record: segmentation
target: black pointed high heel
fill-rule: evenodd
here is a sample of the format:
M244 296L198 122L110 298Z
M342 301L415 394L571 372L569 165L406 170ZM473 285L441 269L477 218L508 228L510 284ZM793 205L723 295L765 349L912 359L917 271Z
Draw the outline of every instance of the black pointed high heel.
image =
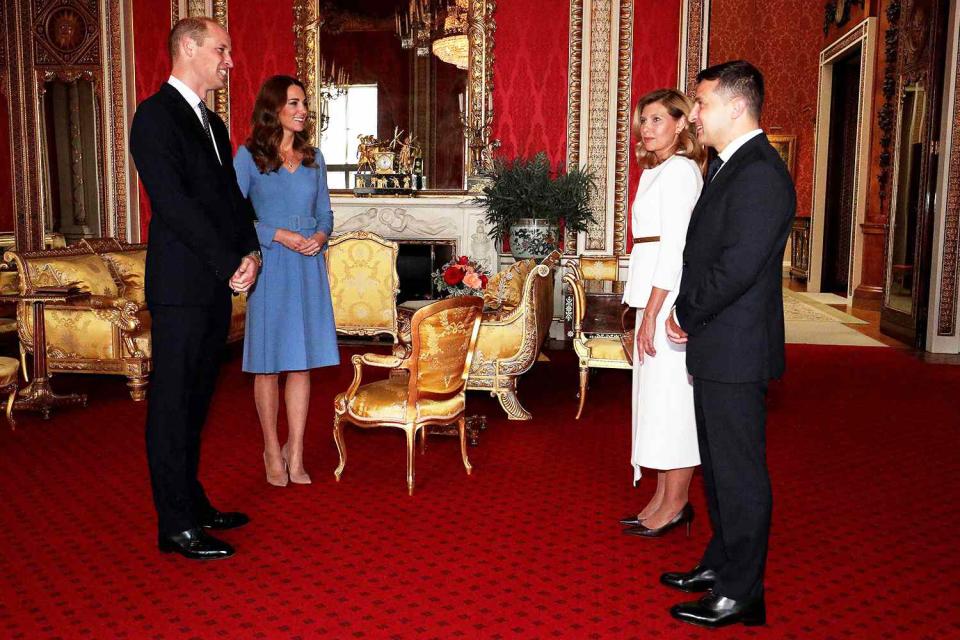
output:
M634 527L642 525L642 520L638 517L639 513L638 515L629 516L619 520L619 524L629 527Z
M637 526L624 530L624 534L646 537L660 537L682 524L686 524L686 528L687 538L690 534L690 529L694 516L694 511L692 506L688 502L669 522L662 526L657 528L649 528L641 524Z

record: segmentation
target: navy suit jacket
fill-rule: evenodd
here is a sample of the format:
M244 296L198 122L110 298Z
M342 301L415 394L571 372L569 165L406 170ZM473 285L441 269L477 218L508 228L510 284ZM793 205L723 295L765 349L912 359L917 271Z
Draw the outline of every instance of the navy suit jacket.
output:
M164 82L159 91L139 104L133 120L130 147L138 172L150 199L151 209L145 278L147 304L205 306L213 304L228 291L228 281L239 266L243 256L259 248L252 207L239 190L232 160L232 150L227 129L217 114L206 110L222 164L218 159L196 113L174 87Z
M680 326L688 333L687 368L692 376L711 381L737 383L762 381L781 376L785 367L782 286L782 256L796 210L796 197L793 182L780 156L763 134L758 134L738 149L709 184L705 186L693 211L685 245L683 273L675 309Z

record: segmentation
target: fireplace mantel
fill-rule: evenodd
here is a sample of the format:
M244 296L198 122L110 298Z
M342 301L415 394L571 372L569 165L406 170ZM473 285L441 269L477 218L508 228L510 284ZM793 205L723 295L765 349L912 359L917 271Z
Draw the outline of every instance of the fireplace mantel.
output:
M369 231L395 241L453 241L457 244L455 252L483 262L494 272L497 267L497 253L494 244L487 234L483 210L471 202L471 196L387 197L373 197L363 198L350 195L336 195L331 198L335 221L334 235L360 230Z

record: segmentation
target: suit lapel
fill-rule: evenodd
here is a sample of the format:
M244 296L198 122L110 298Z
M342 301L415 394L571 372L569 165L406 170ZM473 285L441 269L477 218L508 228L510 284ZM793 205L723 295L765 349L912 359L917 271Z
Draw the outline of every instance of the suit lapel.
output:
M761 133L750 139L734 153L732 157L727 161L709 184L705 185L691 215L691 222L688 229L688 239L710 201L715 195L722 192L726 183L732 178L737 168L749 154L751 150L762 142L768 144L765 134Z
M173 86L165 82L161 89L166 94L176 113L187 131L198 139L201 145L207 152L212 161L220 165L216 153L209 141L207 134L196 112ZM218 149L223 156L223 145L218 142ZM216 140L216 133L213 138ZM211 133L213 128L211 125Z

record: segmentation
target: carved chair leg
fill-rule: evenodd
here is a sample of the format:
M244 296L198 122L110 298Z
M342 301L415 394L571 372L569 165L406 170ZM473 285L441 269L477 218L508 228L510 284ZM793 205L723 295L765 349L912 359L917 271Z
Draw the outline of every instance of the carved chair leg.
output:
M128 379L127 384L132 400L138 402L146 399L146 388L148 384L148 380L147 376L130 376Z
M407 452L407 483L409 495L413 496L415 477L415 440L416 434L414 425L408 425L405 430L406 434Z
M27 357L27 353L22 343L19 343L20 360L24 381L28 383L30 382L26 358Z
M580 379L579 402L579 407L575 419L580 419L584 407L587 394L589 373L589 368L585 367L580 369Z
M500 389L496 392L500 404L507 414L509 420L532 420L532 415L521 404L518 399L515 387L515 380L509 387Z
M14 384L6 403L6 417L12 431L15 430L16 423L13 417L13 408L18 390L18 386Z
M470 475L472 471L472 466L468 458L467 452L466 429L466 421L464 416L461 416L458 421L458 425L461 453L463 462L467 474Z
M427 434L427 426L422 426L420 430L421 455L425 454Z
M346 460L346 452L342 429L341 415L335 413L333 425L333 434L339 457L339 463L334 473L337 482L339 482L345 466Z

